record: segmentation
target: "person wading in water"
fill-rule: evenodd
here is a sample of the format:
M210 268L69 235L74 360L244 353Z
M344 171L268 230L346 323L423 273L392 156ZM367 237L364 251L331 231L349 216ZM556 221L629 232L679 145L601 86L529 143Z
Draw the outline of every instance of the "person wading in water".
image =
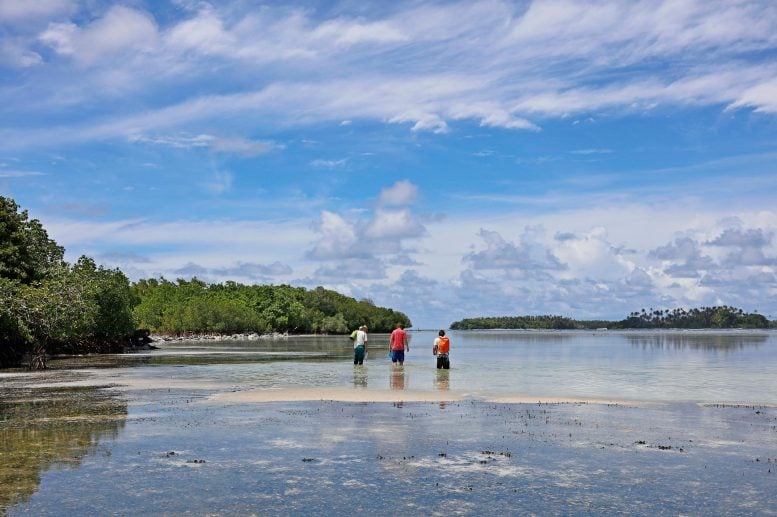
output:
M354 344L354 365L362 365L367 352L367 346L368 339L367 332L368 328L366 325L362 325L356 333Z
M403 329L403 323L397 323L396 328L391 334L390 339L391 360L394 364L398 363L403 366L405 351L409 352L409 346L407 334Z
M440 330L438 333L438 337L434 340L433 352L437 357L437 369L450 369L449 355L450 345L450 340L445 334L445 330Z

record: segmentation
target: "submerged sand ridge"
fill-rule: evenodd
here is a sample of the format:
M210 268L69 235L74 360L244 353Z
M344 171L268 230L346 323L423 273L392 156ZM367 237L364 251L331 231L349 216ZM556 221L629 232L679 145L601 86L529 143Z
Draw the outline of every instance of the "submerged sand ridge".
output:
M450 402L468 400L474 400L492 403L534 404L573 403L606 404L633 404L635 401L575 398L571 397L556 397L519 395L505 396L476 395L471 393L463 393L432 391L376 389L332 388L289 388L287 389L259 389L219 393L211 395L202 400L203 403L224 404L318 401L357 402Z
M199 392L198 404L250 404L280 402L329 401L348 402L447 402L473 400L494 403L532 404L539 403L646 404L650 401L588 397L566 397L517 393L511 394L452 390L448 388L418 389L398 386L396 379L403 375L395 369L389 371L391 382L389 388L366 387L359 384L352 386L269 386L252 388L229 379L221 379L211 376L174 375L150 376L143 375L143 369L133 368L113 369L50 370L45 375L37 372L17 373L4 377L17 385L32 389L105 388L129 394L133 392L175 391ZM445 372L445 377L437 377L448 381L449 372ZM445 382L440 382L436 385L448 386Z

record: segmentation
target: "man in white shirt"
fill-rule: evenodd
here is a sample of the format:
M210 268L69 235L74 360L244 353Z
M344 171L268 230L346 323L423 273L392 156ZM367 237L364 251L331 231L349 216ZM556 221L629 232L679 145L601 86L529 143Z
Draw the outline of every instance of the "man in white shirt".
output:
M367 343L368 339L367 332L368 328L366 325L362 325L357 332L356 337L354 341L354 365L362 365L367 352Z

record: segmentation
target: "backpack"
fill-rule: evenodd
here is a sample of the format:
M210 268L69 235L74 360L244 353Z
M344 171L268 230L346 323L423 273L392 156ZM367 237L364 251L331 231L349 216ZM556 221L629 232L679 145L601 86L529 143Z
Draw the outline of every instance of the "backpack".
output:
M357 336L358 330L354 330L350 335L350 339L352 340L356 340Z

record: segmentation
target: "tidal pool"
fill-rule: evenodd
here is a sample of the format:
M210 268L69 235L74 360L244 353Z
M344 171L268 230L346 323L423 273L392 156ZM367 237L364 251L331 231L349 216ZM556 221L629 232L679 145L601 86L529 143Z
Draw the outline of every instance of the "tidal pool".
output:
M162 350L130 356L74 358L53 361L54 370L46 372L5 371L0 374L0 511L9 515L168 514L498 514L777 515L777 397L773 371L777 349L773 333L523 333L517 332L453 333L451 371L436 371L430 349L433 333L414 332L405 368L393 368L386 357L385 336L376 336L366 365L358 368L349 363L350 350L343 338L302 338L271 342L166 344Z

